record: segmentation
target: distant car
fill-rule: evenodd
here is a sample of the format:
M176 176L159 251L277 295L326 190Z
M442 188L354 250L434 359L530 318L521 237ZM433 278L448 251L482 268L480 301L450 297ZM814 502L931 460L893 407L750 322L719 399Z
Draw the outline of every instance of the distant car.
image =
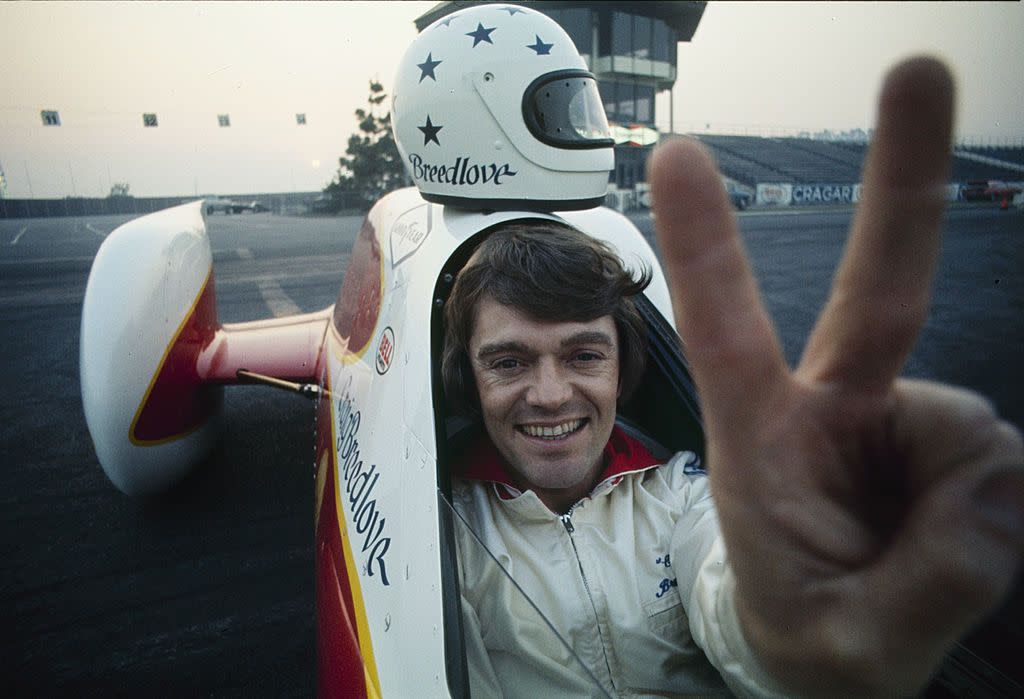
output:
M727 193L734 208L741 211L747 208L752 203L752 194L735 183L726 181L726 187Z
M326 195L321 194L306 202L307 210L311 213L322 214L329 213L333 210L334 204L331 198Z
M248 202L239 202L231 199L214 196L204 198L204 204L205 212L209 215L219 212L226 214L241 214L246 212L255 213L270 211L268 207L260 202L255 200Z
M218 212L226 214L235 213L234 209L239 205L229 199L213 196L204 198L204 206L205 212L209 215Z
M997 201L1011 198L1022 189L1009 185L1005 182L997 180L969 180L961 189L960 198L965 201Z
M990 180L988 189L985 191L990 197L992 201L1008 201L1014 198L1014 196L1022 191L1021 187L1001 181Z

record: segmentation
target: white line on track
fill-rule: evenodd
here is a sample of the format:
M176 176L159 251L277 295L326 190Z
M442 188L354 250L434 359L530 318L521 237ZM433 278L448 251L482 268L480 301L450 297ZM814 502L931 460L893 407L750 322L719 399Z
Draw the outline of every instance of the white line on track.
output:
M85 226L86 228L98 236L102 238L106 238L107 234L103 231L99 230L94 227L90 223L86 223Z
M10 243L11 246L17 245L21 237L29 230L29 226L25 225L19 232Z
M257 280L257 286L264 301L271 312L276 317L281 317L299 314L301 310L285 292L276 279L270 278ZM247 248L237 248L236 253L240 259L250 261L254 259L252 251Z

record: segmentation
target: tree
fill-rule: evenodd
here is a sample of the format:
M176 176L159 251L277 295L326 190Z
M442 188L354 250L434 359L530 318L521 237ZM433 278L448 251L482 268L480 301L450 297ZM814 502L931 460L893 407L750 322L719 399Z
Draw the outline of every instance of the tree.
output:
M369 110L357 109L355 115L358 121L358 131L349 138L346 155L339 158L339 168L333 180L322 190L330 203L330 209L335 212L355 204L367 208L377 201L383 194L406 185L408 180L393 136L390 113L383 110L382 105L387 97L381 83L371 79L369 86Z
M112 184L108 197L112 198L123 197L127 197L131 196L129 192L130 188L130 184L122 182L117 182Z

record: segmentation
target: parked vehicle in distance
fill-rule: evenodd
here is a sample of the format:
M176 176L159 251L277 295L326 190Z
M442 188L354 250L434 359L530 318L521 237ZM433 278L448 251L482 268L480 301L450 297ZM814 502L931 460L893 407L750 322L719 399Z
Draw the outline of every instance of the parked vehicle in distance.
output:
M217 196L209 196L203 198L203 207L207 215L211 215L218 212L226 214L232 214L234 208L238 205L231 200Z
M753 197L750 191L732 181L726 180L725 184L728 195L734 208L741 211L745 209L751 204Z
M331 213L333 204L330 198L323 194L321 194L306 202L307 209L310 213L321 214Z
M270 209L260 201L254 200L247 202L241 202L230 199L217 196L204 197L204 202L203 207L207 215L211 215L218 212L226 214L234 214L267 212Z
M960 197L962 201L998 201L1011 198L1017 193L1021 192L1021 188L1011 185L999 180L970 180L961 188Z

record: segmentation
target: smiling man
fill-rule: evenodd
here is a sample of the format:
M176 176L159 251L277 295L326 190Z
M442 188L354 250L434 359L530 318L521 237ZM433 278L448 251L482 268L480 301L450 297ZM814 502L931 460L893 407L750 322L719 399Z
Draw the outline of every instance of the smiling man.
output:
M494 555L555 626L556 637L528 610L510 578L497 574L488 554L461 528L459 540L467 645L474 696L591 696L608 694L711 695L727 693L725 685L692 636L677 586L679 569L688 580L708 557L718 533L706 479L693 452L683 452L664 465L615 423L618 401L631 393L642 374L647 332L632 299L651 281L645 269L636 280L607 246L561 223L536 221L503 225L489 235L459 274L446 305L446 347L442 366L447 393L463 411L478 418L484 429L481 438L460 456L454 493L457 507ZM767 685L764 679L745 671L733 680L738 685ZM715 649L723 665L736 665L734 651ZM720 634L721 619L708 617L701 626ZM677 545L672 541L676 529L686 530Z
M481 299L476 309L477 319L469 348L484 423L493 442L524 491L532 488L544 504L554 512L563 512L588 493L603 463L602 455L614 422L618 387L618 343L614 323L609 315L585 322L550 323L536 320L518 309L499 303L489 296Z
M614 426L618 399L632 391L642 372L646 330L632 300L651 280L646 270L636 281L606 246L565 225L549 221L504 224L480 246L458 278L446 308L447 341L443 366L448 395L464 410L480 417L508 482L519 491L532 490L549 510L562 514L591 491L607 461L605 453Z

